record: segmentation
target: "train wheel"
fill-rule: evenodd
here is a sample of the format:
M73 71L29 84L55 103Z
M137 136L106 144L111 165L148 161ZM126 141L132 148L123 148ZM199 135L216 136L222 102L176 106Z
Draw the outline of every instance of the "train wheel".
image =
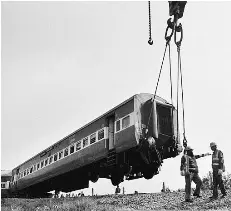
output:
M111 179L112 185L116 186L120 184L123 180L124 175L123 172L122 172L119 170L115 171L117 170L113 171L111 175Z
M120 176L119 178L117 175L112 175L111 180L112 185L115 186L119 185L121 182Z
M98 181L99 177L99 174L97 173L92 172L90 176L90 181L94 183Z
M143 170L142 172L145 179L150 179L155 175L156 169L152 167L151 167L148 165L146 165Z
M145 179L150 179L154 176L154 172L150 171L145 171L144 170L143 175Z

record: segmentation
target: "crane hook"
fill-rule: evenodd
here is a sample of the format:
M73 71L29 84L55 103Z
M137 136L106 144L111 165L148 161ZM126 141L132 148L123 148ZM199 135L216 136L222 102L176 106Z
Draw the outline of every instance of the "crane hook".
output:
M153 45L153 41L152 38L148 38L150 39L148 41L149 45Z

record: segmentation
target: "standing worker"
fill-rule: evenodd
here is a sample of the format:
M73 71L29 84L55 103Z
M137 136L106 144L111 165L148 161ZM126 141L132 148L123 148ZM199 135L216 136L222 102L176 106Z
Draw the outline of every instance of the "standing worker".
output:
M218 197L218 191L217 186L219 185L222 194L223 194L221 198L223 198L227 195L223 182L222 178L222 174L225 170L224 161L223 153L219 150L217 148L217 144L213 142L211 142L210 145L210 147L213 152L212 156L212 160L213 178L213 196L209 197L212 199L217 199Z
M185 184L186 182L185 189L185 201L188 202L193 202L192 198L191 197L191 184L192 180L196 185L196 188L193 194L193 196L198 197L198 198L202 196L200 196L200 191L202 183L202 181L198 174L198 166L196 160L198 158L210 155L212 154L208 153L207 153L199 155L195 155L193 154L193 150L191 147L187 146L184 151L184 154L181 159L181 167L180 165L181 175L184 176L185 176Z

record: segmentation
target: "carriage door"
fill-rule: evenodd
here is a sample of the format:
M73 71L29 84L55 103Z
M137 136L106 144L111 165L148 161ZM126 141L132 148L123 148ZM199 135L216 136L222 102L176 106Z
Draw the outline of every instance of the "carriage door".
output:
M115 116L113 115L114 116L110 116L108 120L108 130L109 146L109 150L114 149L114 126Z

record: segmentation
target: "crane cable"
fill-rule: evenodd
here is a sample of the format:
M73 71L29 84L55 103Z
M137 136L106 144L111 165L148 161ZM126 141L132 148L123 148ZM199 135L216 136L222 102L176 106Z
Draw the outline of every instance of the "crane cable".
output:
M174 33L174 40L177 47L178 57L178 63L177 84L177 138L178 140L179 130L179 101L179 79L180 77L181 91L182 110L183 118L183 146L187 148L187 142L185 128L185 122L184 103L183 84L183 80L181 64L181 57L180 50L181 44L183 37L183 31L181 23L178 26L177 24L179 13L175 13L177 14L174 14L174 18L172 22L170 17L167 22L168 25L166 29L165 35L166 43L165 47L164 54L161 65L155 91L154 96L152 99L152 102L154 101L156 96L157 90L159 83L163 65L165 57L167 47L169 47L169 55L170 73L171 93L171 97L172 107L173 107L173 103L172 82L172 77L171 62L171 58L170 51L171 53L170 44L171 38ZM148 2L149 8L149 40L148 42L151 46L153 43L151 36L151 16L150 1ZM151 117L153 110L153 104L152 104L150 114L148 120L147 129L149 128L149 125ZM176 39L177 32L180 32L181 35L179 40ZM169 36L167 35L170 28L172 30ZM172 110L172 118L173 116L173 109ZM146 134L148 131L148 129L147 131L146 129Z
M173 118L173 90L172 79L172 75L171 60L171 50L170 45L168 42L169 50L169 60L170 74L170 80L171 94L171 104L172 106L171 115Z
M187 147L187 142L185 128L185 119L184 104L184 94L183 89L184 91L183 86L183 78L181 65L181 61L180 46L177 46L178 56L178 73L180 74L181 88L181 94L182 106L182 110L183 126L183 146L186 147Z
M168 46L169 48L169 54L170 52L170 46L168 42L166 42L164 53L162 60L160 69L157 82L153 98L152 97L152 102L154 102L156 95L160 79L160 77L161 75L164 62L167 49ZM148 120L147 129L149 126L149 125L153 109L153 107L152 105ZM170 75L171 91L171 99L172 97L172 83L171 66L170 69ZM170 54L169 57L170 59Z
M151 46L153 43L152 36L151 21L151 4L149 0L148 2L148 6L149 10L148 15L149 13L149 38L148 42Z

